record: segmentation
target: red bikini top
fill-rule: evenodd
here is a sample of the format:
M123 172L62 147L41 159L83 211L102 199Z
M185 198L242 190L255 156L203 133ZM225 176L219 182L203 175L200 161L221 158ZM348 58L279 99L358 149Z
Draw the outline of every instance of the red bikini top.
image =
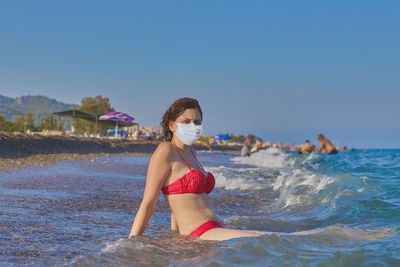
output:
M215 185L215 178L209 171L206 177L202 171L196 169L192 169L187 163L178 150L176 150L182 159L189 169L190 171L180 178L174 182L166 186L161 189L165 195L180 194L184 194L188 193L199 194L205 193L209 194L213 189ZM190 150L202 169L204 169L192 151Z

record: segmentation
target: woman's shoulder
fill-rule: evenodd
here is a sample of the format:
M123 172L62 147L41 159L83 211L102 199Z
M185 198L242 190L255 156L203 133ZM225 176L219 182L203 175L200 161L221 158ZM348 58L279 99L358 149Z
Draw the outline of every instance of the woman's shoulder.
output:
M173 151L174 149L174 145L169 142L165 141L163 142L162 142L157 146L157 150Z
M153 155L153 156L162 157L168 158L169 157L175 153L175 149L173 145L169 142L161 142L157 147Z

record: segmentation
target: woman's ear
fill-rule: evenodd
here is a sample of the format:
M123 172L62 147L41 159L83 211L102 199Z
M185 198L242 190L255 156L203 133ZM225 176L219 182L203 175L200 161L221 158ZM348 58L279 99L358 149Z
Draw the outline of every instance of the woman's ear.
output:
M177 127L176 123L171 121L169 123L169 129L173 132L175 132Z

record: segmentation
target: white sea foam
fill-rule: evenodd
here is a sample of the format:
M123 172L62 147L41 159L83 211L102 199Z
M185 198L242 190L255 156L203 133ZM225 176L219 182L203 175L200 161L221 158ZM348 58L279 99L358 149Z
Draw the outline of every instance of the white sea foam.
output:
M261 150L253 154L248 157L236 157L231 160L237 163L251 165L266 168L281 168L291 166L295 164L295 159L289 159L290 154L283 152L276 148L270 148L265 150Z
M303 165L307 164L307 163L312 161L318 158L319 157L321 157L316 153L310 153L307 155L302 155L301 164Z
M260 190L264 188L264 187L256 182L244 179L245 178L229 178L222 175L217 175L215 176L216 180L216 187L228 189L226 190Z
M282 205L286 208L292 209L299 206L312 208L317 205L328 203L331 210L335 209L344 201L351 201L355 199L359 199L366 195L369 195L376 190L376 188L367 184L367 177L365 177L361 180L348 174L325 175L302 168L287 170L281 171L281 175L277 177L272 186L273 190L278 193L277 204Z
M257 168L232 168L220 166L211 169L216 178L216 187L223 188L229 190L260 190L271 188L278 194L275 204L280 208L292 209L299 207L310 209L322 204L327 204L332 209L336 209L338 203L345 198L354 197L354 194L363 194L366 189L364 177L360 188L360 179L352 177L349 175L326 175L314 170L320 164L314 161L320 157L320 155L313 153L307 155L297 156L280 150L275 148L265 150L262 150L248 157L236 157L231 160L236 163L257 166ZM269 173L271 179L266 179L261 176ZM274 171L276 175L271 175Z
M105 245L106 246L102 248L101 252L104 253L112 253L116 252L121 249L128 246L128 244L126 241L126 239L120 239L116 241L111 241L106 243Z
M207 150L197 150L195 151L199 154L201 153L204 154L202 153L209 154L214 154L218 152L219 151Z
M271 182L269 178L276 176L276 172L271 171L260 168L229 168L222 166L217 167L210 167L206 169L213 173L216 180L216 187L225 189L230 190L261 190L266 188L270 186Z
M150 244L145 244L141 242L135 242L131 239L124 238L120 238L119 240L107 242L103 248L102 247L101 253L119 253L127 249L132 250L140 250L145 249L151 247L155 247Z
M273 190L279 192L280 196L278 202L282 204L285 207L292 207L300 205L308 205L315 201L319 192L323 190L330 184L335 181L333 178L325 175L321 175L308 171L304 169L294 169L287 172L282 172L282 174L278 176L273 185ZM324 198L319 200L319 201L323 203L330 200Z

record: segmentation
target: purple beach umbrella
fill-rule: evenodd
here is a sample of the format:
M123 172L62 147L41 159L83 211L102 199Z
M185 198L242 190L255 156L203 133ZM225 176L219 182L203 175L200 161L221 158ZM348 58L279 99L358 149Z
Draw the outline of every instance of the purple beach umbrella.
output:
M118 130L118 123L125 125L131 124L134 119L134 118L125 113L119 112L110 112L99 117L100 120L109 120L114 121L116 122L115 137L116 138L117 138Z

